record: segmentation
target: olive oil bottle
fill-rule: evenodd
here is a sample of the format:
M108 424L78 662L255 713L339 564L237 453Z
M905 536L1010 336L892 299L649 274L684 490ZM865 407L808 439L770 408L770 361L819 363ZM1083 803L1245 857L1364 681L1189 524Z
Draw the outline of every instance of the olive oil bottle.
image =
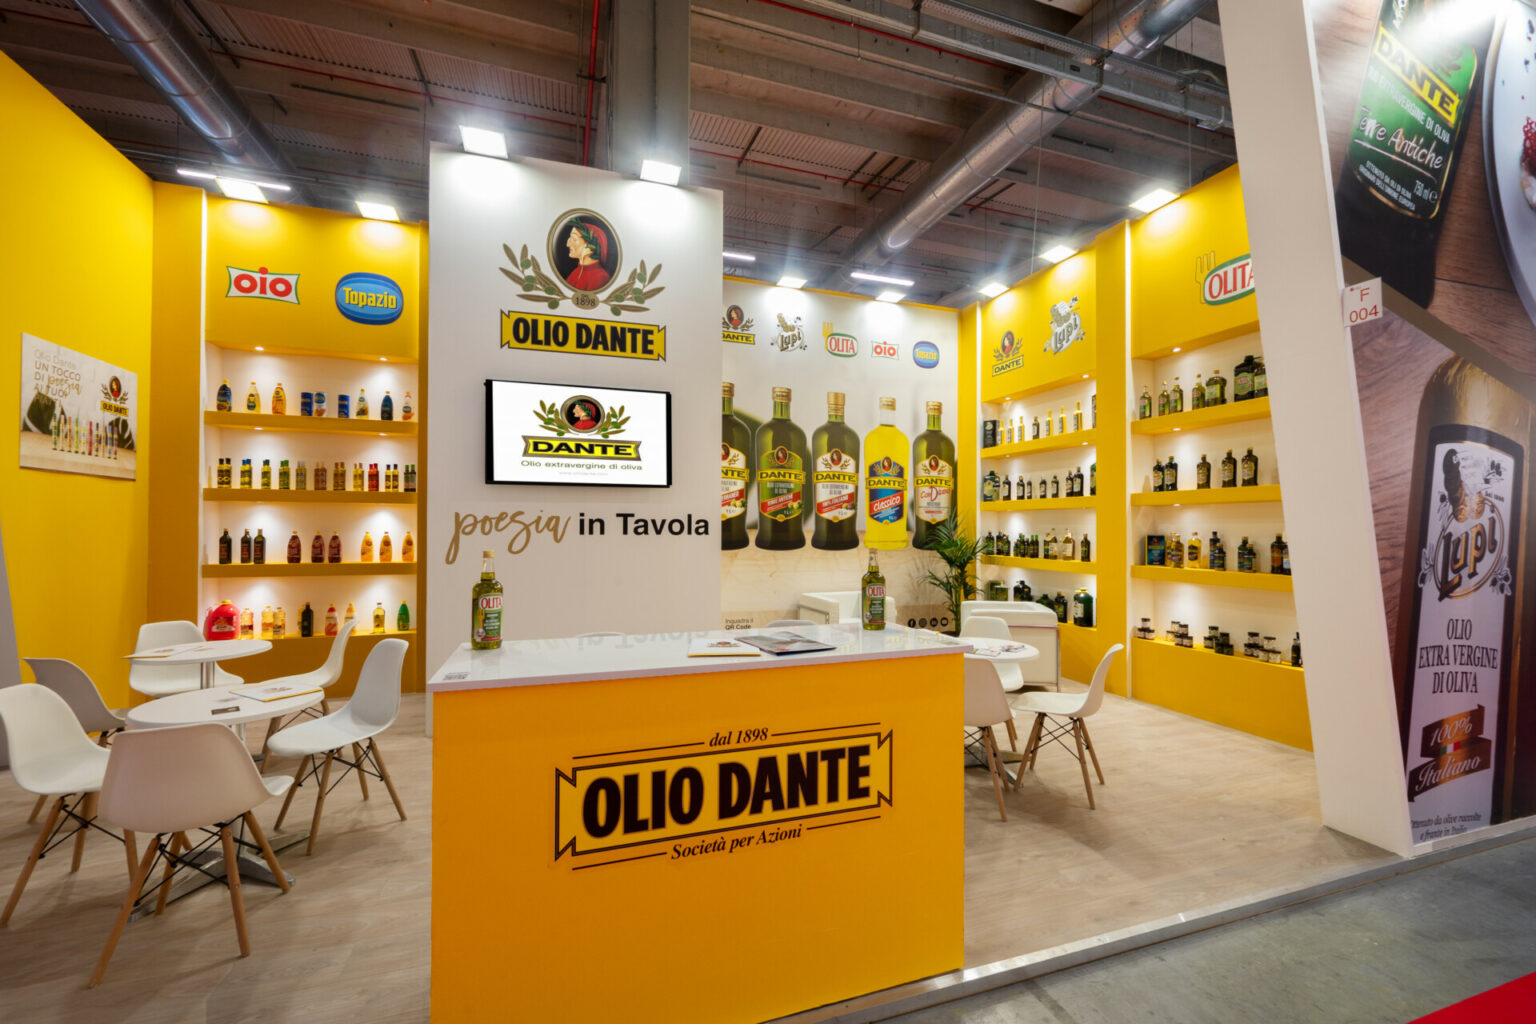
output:
M861 592L861 618L864 630L883 630L885 626L885 578L879 569L876 549L870 548L868 567L862 579Z
M908 544L906 507L907 497L907 468L905 464L910 450L907 437L894 425L896 400L890 396L879 399L880 424L866 436L864 443L865 485L865 543L869 548L892 550L905 548Z
M758 428L755 441L759 520L756 547L774 550L790 550L804 547L806 466L810 461L804 432L790 420L791 389L776 386L772 391L774 416Z
M482 553L482 565L480 577L472 588L471 613L471 645L474 650L491 650L500 648L502 632L503 586L495 577L493 549L485 549Z
M746 528L746 516L748 492L750 484L750 467L747 454L751 448L751 435L745 423L733 413L734 383L724 381L722 389L721 545L724 550L739 549L747 546L749 541Z
M827 392L827 422L815 430L812 440L812 492L814 504L814 523L812 546L819 549L844 550L857 547L859 442L857 433L845 423L845 393Z

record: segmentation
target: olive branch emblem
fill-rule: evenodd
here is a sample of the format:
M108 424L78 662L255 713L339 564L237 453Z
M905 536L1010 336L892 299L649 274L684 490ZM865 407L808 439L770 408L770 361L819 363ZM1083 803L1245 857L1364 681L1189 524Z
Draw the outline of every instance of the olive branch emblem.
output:
M512 268L502 267L497 269L522 290L518 297L526 301L546 303L549 309L558 309L562 302L571 301L580 308L591 308L604 304L614 316L624 312L646 312L649 308L644 304L664 290L665 286L649 287L659 275L662 265L658 263L647 272L646 263L642 260L623 282L600 298L585 292L568 292L558 279L547 274L525 244L516 255L508 244L502 246Z
M540 400L538 409L535 413L535 417L543 427L561 437L574 432L570 425L564 419L559 406ZM624 415L625 407L620 406L607 409L603 420L594 432L606 440L613 434L620 432L629 421L629 417Z

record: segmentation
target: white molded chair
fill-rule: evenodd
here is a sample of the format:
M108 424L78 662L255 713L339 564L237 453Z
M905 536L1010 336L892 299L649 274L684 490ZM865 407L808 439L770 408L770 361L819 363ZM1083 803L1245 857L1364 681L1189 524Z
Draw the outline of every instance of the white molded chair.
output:
M1041 652L1038 658L1015 666L1023 683L1049 685L1060 691L1060 624L1053 609L1034 602L999 601L977 599L961 602L961 629L975 615L1001 619L1007 624L1011 639L1029 644Z
M8 740L13 778L24 791L53 800L52 807L14 886L0 918L0 926L7 924L39 858L49 849L75 837L71 872L79 871L86 832L94 826L97 799L110 754L88 738L72 710L62 697L45 686L21 685L0 689L0 726ZM130 861L136 860L132 836L126 836ZM67 824L73 824L72 831L59 836Z
M1008 641L1012 640L1008 623L1000 618L980 615L968 615L959 633L962 638L971 637ZM993 665L1005 694L1018 693L1026 688L1018 663L994 663ZM1017 731L1011 715L1006 723L1011 749L1017 750Z
M1006 822L1006 812L1003 801L1003 792L1001 756L992 727L1005 722L1011 722L1013 714L1005 695L994 663L982 659L970 658L965 660L964 726L978 730L995 790L1001 817Z
M337 682L342 674L348 640L358 624L356 619L343 622L339 627L325 661L317 668L306 672L262 681L268 683L294 684L308 688L318 687L324 691ZM329 711L328 698L323 698L321 705L324 713Z
M291 779L261 777L243 743L230 728L215 723L125 732L114 742L101 788L100 805L102 816L126 828L154 836L141 860L135 863L129 888L90 982L91 988L99 984L134 906L157 858L164 857L167 862L159 889L156 914L163 912L174 870L199 852L186 834L190 829L217 829L242 957L250 952L232 824L244 820L282 892L289 892L289 883L251 809L289 789Z
M151 698L157 698L200 688L201 668L199 664L167 665L135 660L130 665L129 685L132 690ZM191 621L179 620L147 623L139 628L135 651L144 651L177 644L202 642L204 638L198 626ZM241 685L243 679L215 665L215 686Z
M861 623L861 590L852 591L804 593L800 594L797 615L819 624ZM887 624L900 624L900 617L896 602L888 593L885 605L885 616Z
M1019 772L1033 768L1041 745L1048 741L1057 743L1072 753L1061 737L1070 732L1076 743L1075 757L1079 760L1090 809L1096 808L1084 750L1091 759L1101 785L1106 783L1084 720L1098 711L1102 703L1107 674L1114 656L1125 648L1115 643L1105 653L1095 671L1091 684L1085 693L1029 692L1014 701L1015 712L1036 714Z
M401 821L407 816L374 739L394 722L399 710L401 668L408 643L399 639L385 639L376 644L362 667L354 694L344 707L321 718L287 728L271 738L268 748L273 755L302 758L276 823L280 829L294 795L307 774L320 778L306 854L314 853L322 811L331 785L330 780L333 763L343 764L342 779L348 771L357 770L367 800L366 776L371 774L385 783ZM355 760L347 761L342 755L343 748L350 747ZM324 754L323 766L314 764Z
M81 668L64 659L26 658L37 682L59 694L74 713L86 734L97 733L97 745L105 746L111 737L125 727L126 709L112 710L107 708L94 684ZM47 803L47 795L38 798L28 819L28 823L34 822Z

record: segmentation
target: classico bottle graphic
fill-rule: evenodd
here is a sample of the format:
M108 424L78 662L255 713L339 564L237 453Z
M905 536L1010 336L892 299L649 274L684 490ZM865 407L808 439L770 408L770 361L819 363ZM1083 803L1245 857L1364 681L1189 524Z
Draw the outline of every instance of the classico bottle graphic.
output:
M813 548L844 551L858 546L857 522L858 508L858 459L859 443L857 435L844 421L845 394L830 391L827 395L828 421L814 431L812 442L812 490L814 510Z
M1442 364L1427 382L1419 411L1402 578L1395 670L1412 839L1420 843L1530 813L1527 772L1510 770L1513 758L1529 757L1513 739L1517 723L1509 721L1511 707L1519 708L1518 679L1531 673L1524 663L1530 643L1531 591L1525 522L1533 407L1508 387L1457 356Z
M910 450L906 436L894 426L896 399L882 396L879 401L881 423L867 435L864 445L864 462L866 467L865 530L865 543L869 548L890 550L905 548L908 544L906 507L907 495L907 461Z
M752 449L749 428L733 413L734 384L725 381L722 386L721 547L725 550L747 547L746 514L748 493L750 484L750 467L747 453Z
M755 445L757 471L759 520L756 547L775 550L788 550L804 547L806 468L810 461L804 432L790 420L791 389L777 387L772 389L773 417L758 428Z
M927 429L914 438L912 446L912 465L914 529L912 544L918 548L930 548L936 541L933 532L934 527L945 520L953 507L956 484L956 450L954 441L942 432L942 403L927 402ZM1021 475L1014 494L1016 501L1025 498L1024 480Z

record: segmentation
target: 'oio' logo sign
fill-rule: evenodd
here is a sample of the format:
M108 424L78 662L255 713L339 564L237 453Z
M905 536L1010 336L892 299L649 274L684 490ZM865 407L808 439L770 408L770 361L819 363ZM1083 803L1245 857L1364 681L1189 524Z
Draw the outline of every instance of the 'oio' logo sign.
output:
M297 288L298 274L283 274L269 272L266 266L251 270L227 266L229 280L226 298L260 298L298 304Z

